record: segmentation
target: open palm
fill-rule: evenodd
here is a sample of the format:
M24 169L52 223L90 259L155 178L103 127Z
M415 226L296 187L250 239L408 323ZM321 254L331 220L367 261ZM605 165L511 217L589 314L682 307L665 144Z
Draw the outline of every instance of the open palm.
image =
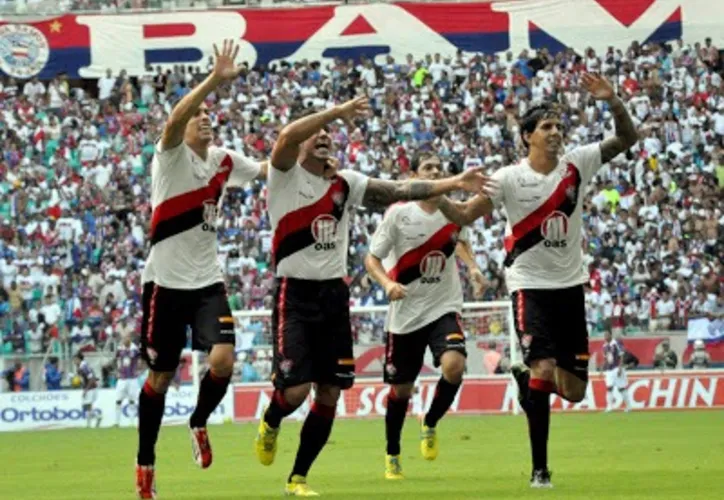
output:
M597 100L607 100L612 98L615 94L612 86L607 79L599 75L591 73L584 73L581 78L581 83L584 89L588 92Z
M229 80L238 76L244 66L234 64L239 52L239 45L229 38L223 41L221 52L215 43L212 49L214 49L215 61L212 73L215 77L221 80Z

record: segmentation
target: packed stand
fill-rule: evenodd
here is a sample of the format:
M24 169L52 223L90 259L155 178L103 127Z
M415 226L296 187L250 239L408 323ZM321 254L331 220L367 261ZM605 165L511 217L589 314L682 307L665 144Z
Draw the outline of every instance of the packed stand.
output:
M268 157L279 127L287 122L290 112L301 106L328 106L364 91L370 95L375 115L352 131L341 125L331 128L341 165L379 178L407 178L412 154L418 149L435 149L450 173L482 164L489 173L526 155L517 133L516 116L545 99L558 101L566 127L566 149L613 135L612 119L604 104L587 99L577 86L583 71L598 71L610 76L630 106L643 138L638 145L603 168L588 194L585 210L587 264L592 275L587 297L591 331L615 328L626 334L684 327L689 316L724 313L722 286L722 187L724 183L724 90L721 53L708 40L702 44L632 45L628 50L578 56L569 50L552 56L546 52L496 55L430 55L423 61L387 59L382 65L338 60L326 67L314 62L246 70L236 82L209 98L217 145L233 148L260 160ZM140 79L109 72L97 81L72 84L64 74L51 81L0 79L0 192L0 252L2 349L5 354L53 352L100 349L123 332L138 333L140 322L141 271L148 244L150 159L171 105L205 76L212 63L194 67L152 68ZM218 226L220 259L228 275L229 298L233 311L268 308L273 277L269 268L271 236L263 182L229 193ZM507 299L502 269L504 217L497 212L474 225L473 248L489 282L481 298L473 298L471 284L464 279L466 300ZM362 260L381 214L361 208L355 216L349 252L349 277L353 305L385 305L384 291L365 277ZM268 324L259 317L239 322L240 342L245 350L269 343ZM382 316L352 318L359 342L379 342L382 335ZM471 333L506 333L503 310L468 322Z

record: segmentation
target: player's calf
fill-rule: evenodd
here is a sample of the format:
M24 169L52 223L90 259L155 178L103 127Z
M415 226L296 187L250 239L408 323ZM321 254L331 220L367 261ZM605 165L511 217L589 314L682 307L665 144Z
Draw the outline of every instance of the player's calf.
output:
M413 384L395 384L390 387L390 391L388 395L387 408L385 416L386 450L386 477L390 478L396 474L390 472L390 457L398 457L401 452L401 447L400 443L402 430L406 416L411 396L414 388ZM399 466L399 459L397 462Z

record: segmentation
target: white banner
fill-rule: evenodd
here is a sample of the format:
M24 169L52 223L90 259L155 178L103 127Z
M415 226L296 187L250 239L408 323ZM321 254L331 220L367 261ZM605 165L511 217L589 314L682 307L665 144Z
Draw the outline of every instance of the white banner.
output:
M0 432L30 430L69 428L86 426L86 419L82 409L82 390L64 390L62 391L6 393L0 394ZM186 424L196 405L196 391L191 387L182 387L178 389L172 388L167 393L163 424L170 425ZM102 416L101 427L111 427L116 425L116 389L98 389L97 398L93 405L93 417ZM218 424L233 419L233 405L232 390L229 390L220 404L209 419L209 424ZM137 407L124 401L121 410L120 427L135 427L137 420Z
M689 341L702 340L706 342L724 340L724 321L721 319L710 320L705 317L703 318L689 319L687 327Z

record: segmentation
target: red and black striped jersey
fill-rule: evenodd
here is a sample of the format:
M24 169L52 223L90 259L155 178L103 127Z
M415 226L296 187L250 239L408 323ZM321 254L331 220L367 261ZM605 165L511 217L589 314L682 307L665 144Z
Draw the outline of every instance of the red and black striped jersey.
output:
M325 280L345 277L347 273L347 260L349 240L349 216L354 206L361 204L369 178L352 170L342 170L334 179L328 179L312 174L298 164L285 172L270 166L268 176L268 210L273 231L272 250L276 276L312 280Z
M231 150L211 147L205 161L183 143L171 149L162 151L158 143L151 166L152 186L151 192L152 216L150 231L151 249L145 264L142 281L155 283L163 287L177 289L198 289L223 281L223 274L218 260L216 226L218 212L227 186L240 186L253 179L259 174L261 165Z
M457 240L469 241L468 230L449 222L439 210L429 214L416 202L391 205L373 236L369 252L381 260L390 278L408 288L405 299L391 302L386 320L386 331L397 334L411 333L452 312L461 313L463 296L455 254Z
M492 177L498 181L499 189L491 196L494 206L504 208L507 220L505 242L506 253L505 268L506 283L509 293L521 289L552 289L565 288L588 282L589 275L583 264L582 243L582 206L586 187L601 165L600 145L596 143L574 149L561 157L555 169L546 175L534 171L526 159L515 165L504 167L495 172Z

